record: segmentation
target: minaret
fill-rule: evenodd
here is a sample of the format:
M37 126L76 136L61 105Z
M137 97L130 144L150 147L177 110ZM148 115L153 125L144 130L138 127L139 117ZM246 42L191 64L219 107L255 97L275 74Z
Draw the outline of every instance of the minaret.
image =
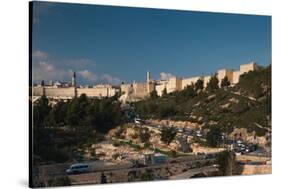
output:
M77 73L73 72L72 81L72 87L76 87L76 74Z
M151 75L149 71L147 71L147 93L150 94L154 89L155 91L155 85L153 81L152 80Z
M45 83L43 79L41 82L42 92L42 96L45 96Z
M151 80L150 72L148 70L147 72L147 82L148 84Z

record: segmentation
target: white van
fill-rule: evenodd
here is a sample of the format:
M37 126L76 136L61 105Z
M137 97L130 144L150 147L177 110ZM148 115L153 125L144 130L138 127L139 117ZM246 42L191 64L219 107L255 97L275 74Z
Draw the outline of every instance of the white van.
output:
M67 174L73 174L86 173L90 171L89 166L88 164L82 163L76 163L78 164L74 164L69 167L66 171Z

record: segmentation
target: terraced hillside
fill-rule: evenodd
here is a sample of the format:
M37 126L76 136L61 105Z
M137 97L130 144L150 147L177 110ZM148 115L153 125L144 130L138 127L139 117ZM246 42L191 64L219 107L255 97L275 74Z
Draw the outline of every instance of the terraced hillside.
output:
M134 104L136 112L139 116L145 119L165 119L187 121L200 124L203 128L207 129L213 127L220 127L224 133L230 134L235 129L243 128L257 136L264 136L271 132L271 65L258 70L249 72L240 76L240 82L234 86L227 86L220 87L218 82L214 82L205 89L198 89L197 84L191 86L187 86L184 90L166 94L160 97L153 95L145 100L137 102Z

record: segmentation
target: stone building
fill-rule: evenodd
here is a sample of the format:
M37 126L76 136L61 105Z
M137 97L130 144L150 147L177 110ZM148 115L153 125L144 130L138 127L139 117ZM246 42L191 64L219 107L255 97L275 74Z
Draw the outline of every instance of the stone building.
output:
M113 96L120 93L120 91L119 87L114 87L110 85L107 84L103 85L98 85L91 87L93 88L87 87L77 87L76 79L76 75L74 71L72 78L70 87L69 85L62 85L61 83L57 82L53 85L44 85L44 83L38 86L34 86L32 90L33 97L43 96L44 95L49 98L60 99L71 99L77 96L79 97L80 95L85 94L89 97L92 98L112 97Z
M98 85L91 87L77 87L75 71L72 77L71 84L64 84L56 82L45 86L43 81L41 85L33 87L33 96L37 97L44 95L48 97L56 98L61 99L70 99L85 93L89 97L98 98L107 97L111 97L117 94L121 94L120 100L123 102L132 101L136 101L141 100L149 96L151 92L155 90L159 96L162 96L163 90L166 89L168 94L175 91L183 90L187 85L191 85L196 83L198 79L202 79L205 88L211 77L212 76L199 76L187 78L173 77L166 80L153 80L150 72L148 71L146 75L146 82L135 82L128 84L122 84L118 87L114 87L108 84L104 85ZM239 82L240 75L258 69L257 63L252 62L251 63L240 65L240 70L225 69L221 69L216 72L219 82L226 76L227 76L232 86Z
M166 87L167 93L170 93L176 91L183 90L187 85L191 85L196 83L198 79L202 79L205 88L211 77L212 76L197 76L188 78L172 77L166 80L156 81L152 79L150 72L147 73L146 83L138 83L134 82L133 84L123 84L120 86L121 92L124 96L121 98L126 102L126 98L131 100L134 99L133 101L142 99L148 96L151 92L151 91L155 90L159 96L162 96L163 91ZM239 82L239 78L241 74L258 69L258 67L255 62L251 62L251 63L240 65L240 70L225 69L221 69L216 72L219 82L227 75L229 82L230 80L231 85L235 85Z

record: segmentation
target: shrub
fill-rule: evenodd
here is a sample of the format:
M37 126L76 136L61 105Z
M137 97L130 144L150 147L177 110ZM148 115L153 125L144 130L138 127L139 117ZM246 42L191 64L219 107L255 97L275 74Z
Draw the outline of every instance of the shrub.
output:
M169 145L175 137L177 133L176 132L176 131L173 127L169 128L164 127L161 131L161 141L164 142L164 143Z
M70 186L71 184L71 182L69 178L67 177L62 177L58 178L52 179L48 181L48 186Z
M214 147L218 147L220 143L221 139L221 128L218 126L212 126L206 136L206 144L209 146Z
M147 142L149 141L150 137L151 136L148 128L141 128L139 132L139 137L142 143Z

